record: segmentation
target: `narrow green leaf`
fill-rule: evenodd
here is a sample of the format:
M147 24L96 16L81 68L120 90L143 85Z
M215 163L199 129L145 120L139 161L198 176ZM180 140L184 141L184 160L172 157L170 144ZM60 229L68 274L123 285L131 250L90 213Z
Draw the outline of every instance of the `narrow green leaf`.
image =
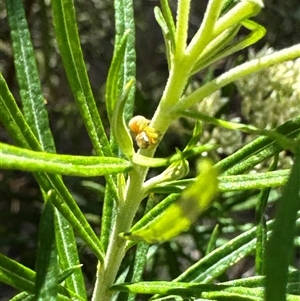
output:
M235 288L235 287L233 288L228 288L223 291L216 291L208 292L203 294L203 297L211 300L215 300L220 301L225 299L235 301L264 301L263 298L263 289Z
M218 236L219 236L220 228L218 223L214 228L209 240L207 246L205 253L206 255L210 253L215 249Z
M260 129L253 126L239 123L235 122L230 122L220 119L215 118L200 112L189 110L179 112L184 116L189 117L201 120L211 124L221 126L228 129L235 130L239 130L245 132L259 135L263 135L275 140L278 143L285 149L291 150L294 153L297 148L298 142L286 137L278 132L274 130L270 130Z
M256 244L255 235L258 228L254 227L253 228L241 234L218 248L206 256L201 259L196 263L189 268L177 278L172 281L175 281L209 283L225 272L228 268L236 263L249 254L254 251ZM273 221L267 222L267 228L269 231L272 227ZM297 225L297 229L300 230L300 218L298 215ZM296 277L300 277L297 274Z
M156 6L154 9L154 15L157 22L160 26L163 34L166 40L166 46L169 46L170 38L170 33L166 20L165 20L161 10L160 8Z
M262 1L260 0L252 0L250 1L241 1L236 4L236 5L220 18L218 20L215 24L214 29L212 35L216 36L220 34L225 30L242 22L245 20L249 19L251 17L255 16L260 12L264 5Z
M253 277L243 278L237 279L224 282L223 283L224 285L233 286L252 287L265 287L266 277L264 276L251 276ZM289 284L293 284L300 281L300 271L295 270L295 271L290 272L288 275L288 282Z
M1 91L5 92L4 98L6 101L6 105L10 107L10 114L6 117L15 122L9 122L9 131L17 142L20 145L28 149L30 144L33 150L45 150L51 152L55 152L54 144L48 122L48 118L45 106L45 100L43 97L36 64L35 59L35 53L32 46L25 16L24 10L22 6L22 1L6 1L9 3L8 10L9 21L12 29L11 33L14 47L15 63L18 81L22 98L24 112L28 123L40 142L34 141L30 132L28 136L25 129L30 127L21 125L25 123L22 119L22 115L17 113L18 109L14 100L7 87ZM69 236L72 240L67 241L64 247L66 249L60 250L59 254L61 259L68 253L68 248L75 241L74 237ZM57 219L60 219L61 224L67 221L60 214L56 213ZM78 258L76 262L72 261L69 265L79 264ZM71 233L73 229L69 228L65 232ZM19 124L20 134L16 125ZM10 130L10 127L14 127L14 130ZM26 139L30 141L28 146ZM75 287L79 287L78 281ZM3 79L1 74L1 85ZM43 25L48 23L46 20ZM82 284L84 283L82 278Z
M35 301L36 299L34 295L33 294L29 294L25 292L22 292L15 296L11 299L8 301ZM69 301L71 300L70 297L67 297L63 295L59 294L58 293L57 300L58 301ZM77 296L73 296L73 300L80 301L81 299Z
M133 271L131 279L131 282L136 282L141 281L144 270L147 263L147 254L149 249L149 245L148 244L143 242L138 242L134 262ZM150 194L148 198L147 203L145 210L144 215L146 214L154 207L155 203L155 199L153 194ZM127 301L134 301L137 299L136 298L135 294L129 294L128 299Z
M127 95L123 101L122 112L125 121L120 123L121 132L125 133L125 138L121 140L123 142L129 139L123 126L125 124L132 118L135 98L135 85L128 85L131 81L135 79L136 68L135 65L136 56L135 51L135 30L133 10L133 0L114 0L115 16L115 43L114 54L109 76L111 75L111 71L114 71L113 78L108 80L109 85L113 79L115 81L113 87L108 86L107 89L114 89L114 91L108 91L113 98L109 99L106 98L108 109L108 113L111 124L110 145L114 155L122 155L128 156L120 146L120 139L123 135L115 136L113 116L114 108L120 101L120 99ZM125 146L125 151L131 152L129 144L121 143L122 146L128 145L128 150ZM118 65L114 66L115 60Z
M229 268L237 263L243 258L247 256L252 253L255 247L255 239L245 243L239 247L235 249L229 247L229 244L227 244L227 250L223 251L222 255L220 248L216 249L207 256L203 258L201 269L198 269L197 275L194 274L195 279L194 277L193 281L203 283L209 283L224 273ZM223 256L215 262L212 261L217 258L213 256L214 253L216 257L217 256ZM190 276L189 272L191 272L192 268L182 274L184 274ZM182 275L175 279L177 280L184 276ZM206 270L203 270L204 266L206 266ZM210 263L207 262L210 261Z
M220 284L195 284L180 282L176 282L156 281L148 282L144 282L119 284L112 286L112 289L142 294L159 294L168 295L173 294L190 296L194 295L199 296L204 292L216 290L223 290L227 287Z
M122 78L120 75L123 68L123 64L125 59L126 44L127 42L128 30L119 41L118 45L115 45L113 57L108 74L106 84L106 91L105 96L107 113L110 120L112 119L113 112L116 104L121 94L122 90L119 89L119 82Z
M63 274L59 276L59 282L65 281L65 287L76 294L80 296L85 300L87 300L87 296L84 279L79 263L79 256L78 254L75 236L72 228L69 222L64 218L62 218L61 214L56 208L55 213L55 223L56 245L58 252L59 256L59 260L60 266L63 271Z
M27 301L32 300L36 300L34 296L35 288L35 283L36 273L30 269L19 263L11 259L0 253L0 281L5 283L19 290L24 292L16 296L11 300L17 301L21 301L25 300ZM69 301L70 297L65 296L72 296L74 300L84 301L84 299L70 291L68 291L60 285L59 290L60 294L58 296L58 300Z
M277 187L285 185L288 179L291 170L279 170L275 171L253 174L247 174L231 176L219 176L218 179L219 183L218 187L220 192L236 191L247 190L260 189L272 187ZM155 186L151 187L151 191L158 193L179 193L183 191L188 185L195 183L195 178L186 179L159 183L158 182Z
M133 0L114 0L115 14L115 24L116 28L115 43L113 58L109 71L106 86L106 106L111 125L111 147L115 154L120 155L122 153L130 159L134 151L131 137L126 124L132 116L133 112L133 107L135 96L135 87L132 79L135 78L135 29L133 11ZM110 237L112 225L116 211L116 203L121 196L111 188L107 186L105 196L103 208L103 216L101 230L101 241L105 251L108 245ZM120 185L118 189L123 189Z
M224 58L249 46L254 44L262 38L266 34L266 29L262 26L253 21L249 20L245 20L240 23L245 27L250 30L250 33L246 36L236 41L232 42L234 38L240 29L240 25L232 28L227 29L213 40L207 46L201 54L196 63L193 69L192 74L196 73L210 65Z
M255 270L257 275L261 275L263 274L264 266L264 258L266 242L267 233L266 232L266 225L265 214L264 210L267 203L271 188L265 188L259 194L256 206L256 213L257 235L257 240L255 252Z
M137 248L135 256L133 271L133 276L132 274L131 281L133 282L137 282L141 280L147 260L147 254L149 247L149 245L147 243L141 242L137 244ZM136 298L135 294L129 294L127 301L134 301L137 299Z
M126 85L118 101L115 106L112 117L111 124L111 129L114 137L120 149L127 158L131 159L134 153L133 142L124 118L125 115L124 112L127 101L134 82L133 77Z
M79 265L71 267L68 268L62 271L59 275L58 279L59 283L63 282L64 281L73 274L77 270L82 268L83 264L79 264Z
M97 107L91 88L81 48L76 19L74 5L72 0L67 0L63 1L59 0L55 0L51 2L52 6L52 11L56 37L70 86L78 106L86 128L96 153L99 156L112 156L112 150L109 144ZM114 194L114 198L117 198L116 187L111 176L109 174L106 178L108 184Z
M39 231L39 235L38 239L39 243L36 262L36 270L35 289L36 301L54 301L57 299L58 291L58 281L59 269L57 256L57 252L55 240L54 217L54 207L52 203L49 199L53 197L53 191L50 191L46 197L46 201L42 215L40 221Z
M290 174L290 170L277 170L279 171L274 171L262 173L255 174L250 174L231 176L223 176L219 177L220 184L219 188L221 192L241 190L259 189L271 187L276 187L283 186L287 182L289 174Z
M9 300L10 301L33 301L35 300L35 296L26 292L21 292L23 293L20 293Z
M227 292L214 292L204 293L200 299L196 297L184 297L186 296L181 297L174 295L157 299L154 300L159 301L206 301L210 300L215 301L264 301L263 297L258 296L258 297L254 296L255 292L256 291L253 290L249 291L245 291L244 294L226 291ZM287 301L300 301L300 300L299 296L289 295L287 295ZM259 295L260 291L258 291Z
M57 193L57 197L54 202L55 205L72 226L93 251L96 256L101 260L103 259L103 254L101 245L94 231L92 230L85 217L79 208L76 202L63 183L61 178L57 175L46 174L40 173L36 173L35 176L39 184L45 192L54 189ZM0 73L0 84L3 89L0 95L0 107L1 111L0 118L9 133L19 145L25 148L29 148L41 151L41 146L32 132L15 102L3 78Z
M103 248L97 236L93 230L80 209L72 196L69 192L64 185L60 176L48 174L49 175L44 176L44 174L36 174L36 177L40 185L44 191L55 190L55 198L51 199L56 208L59 210L72 226L74 229L87 244L91 249L97 258L102 262L104 257L103 252Z
M166 49L166 54L168 65L169 71L172 67L172 55L174 54L175 46L175 28L173 33L171 33L166 20L165 19L162 12L159 7L155 7L154 10L155 19L160 26L162 31L165 43Z
M0 163L1 168L8 169L16 169L34 172L43 172L77 176L81 176L88 177L104 175L113 173L126 172L130 167L130 162L123 159L110 157L89 157L79 156L61 155L42 152L36 152L0 143L0 153L3 159Z
M172 58L172 54L174 54L176 45L175 44L175 32L176 30L173 17L172 14L169 4L168 0L160 0L161 8L161 9L157 7L154 8L154 14L156 19L162 30L162 31L164 38L166 49L166 53L168 64L169 70L171 70L173 60L170 58Z
M16 71L23 107L25 117L30 127L39 141L43 149L49 151L54 151L55 148L49 126L47 113L45 109L45 101L42 95L42 91L37 67L35 59L35 53L31 41L24 10L23 3L21 0L8 0L6 4L13 45Z
M72 0L67 0L63 1L59 0L55 0L51 2L52 6L53 20L55 29L55 33L65 69L73 94L76 100L81 114L89 135L95 150L96 154L100 156L105 155L111 155L111 152L105 131L102 124L90 85L84 61L78 34L74 5Z
M162 14L164 18L166 24L168 28L168 32L170 43L171 41L172 52L174 52L175 48L175 25L173 16L169 5L169 1L167 0L160 0Z
M8 87L6 82L1 73L0 74L0 88L1 92L0 97L0 119L3 124L10 135L18 145L27 148L32 148L36 150L43 150L37 139L30 128L23 115L16 103L16 101L13 96Z
M215 165L220 171L224 175L232 175L242 173L251 168L257 164L279 152L284 149L280 146L274 141L273 141L268 137L259 137L242 148L233 154L222 160ZM275 129L280 134L285 136L290 139L298 136L300 132L300 116L295 118L288 121ZM256 156L250 156L254 154Z
M14 260L11 259L0 253L0 281L12 286L21 291L26 291L32 293L34 293L35 272Z
M237 24L237 25L231 28L227 29L219 35L212 40L203 50L198 56L197 60L193 66L192 72L190 73L194 74L200 71L209 66L214 62L218 61L219 60L218 56L234 38L237 34L240 28L240 24Z
M267 243L266 258L266 301L281 301L285 300L288 267L293 251L293 241L295 233L295 229L297 213L300 209L300 179L299 175L300 167L300 151L295 157L294 167L292 167L292 171L287 184L279 201L272 235L268 244Z
M218 284L199 284L179 282L175 283L163 281L155 281L151 282L127 283L112 286L112 288L117 290L126 291L142 294L152 294L156 293L164 295L177 295L193 297L200 297L206 299L212 300L216 300L257 301L263 301L263 288L231 287L222 283Z
M200 284L181 282L176 283L161 281L144 282L134 283L126 283L114 285L112 289L143 294L152 294L157 293L165 295L171 295L173 294L185 296L200 296L206 300L249 300L257 300L264 301L263 295L264 291L263 289L265 278L263 277L251 277L249 278L239 279L216 284ZM289 294L291 295L287 295L287 301L300 301L300 296ZM150 300L169 300L164 298L156 298L156 296ZM169 299L172 300L176 299Z
M102 244L105 251L106 251L108 246L111 232L112 226L115 220L115 216L117 211L116 206L117 208L117 203L113 195L109 186L105 186L104 202L102 210L104 212L102 213L101 230L100 240Z
M194 149L197 145L199 142L199 138L202 132L202 125L200 121L196 119L192 135L189 141L183 151L183 154L186 151L190 149Z
M200 214L209 207L210 203L217 192L217 187L218 183L217 178L217 172L209 161L203 161L200 166L201 174L197 178L196 182L185 190L177 201L168 206L163 212L143 227L137 230L132 230L128 233L124 233L124 237L131 240L141 240L150 243L159 242L171 239L179 234L183 231L187 230ZM172 223L173 227L169 226Z
M187 52L191 60L190 62L192 67L197 57L212 40L222 32L212 34L216 25L218 19L220 15L222 7L222 0L218 0L214 1L209 1L202 21L201 25L189 44L187 48Z
M133 0L114 0L115 16L116 35L115 39L116 45L118 45L124 34L128 32L125 54L123 64L123 68L119 76L120 83L119 88L119 96L125 87L131 79L136 77L136 64L135 41L135 24L134 19ZM127 123L132 116L133 112L135 96L135 86L132 86L129 92L124 109L124 116Z
M183 273L174 280L175 281L208 283L223 273L227 269L234 264L253 251L255 247L255 233L256 229L255 227L243 233L226 243L211 252L189 268ZM223 262L222 267L221 269L220 262Z
M264 256L266 244L267 231L266 227L265 208L266 208L271 188L265 188L267 189L262 189L258 197L255 209L255 220L257 227L257 236L256 234L257 240L255 254L255 270L257 275L262 275L264 270ZM277 169L279 155L275 155L272 163L269 168L270 171Z
M171 194L163 200L146 214L145 214L143 218L137 222L133 227L132 225L131 231L134 232L141 229L145 228L148 224L161 215L166 211L168 207L178 199L179 195L180 194Z

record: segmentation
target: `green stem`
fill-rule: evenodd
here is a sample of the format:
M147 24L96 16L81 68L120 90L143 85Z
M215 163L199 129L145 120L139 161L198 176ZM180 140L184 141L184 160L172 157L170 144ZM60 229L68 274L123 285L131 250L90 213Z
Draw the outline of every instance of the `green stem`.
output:
M93 296L92 301L109 301L114 293L109 289L113 284L125 253L126 240L119 237L119 233L128 231L132 224L133 219L136 213L141 200L145 197L143 185L148 169L147 167L137 166L130 173L127 187L128 187L124 204L119 204L119 208L114 225L113 224L112 234L103 266L99 266L97 275L97 279ZM160 103L152 121L152 126L159 131L163 135L172 121L168 113L173 105L178 101L182 94L190 72L190 67L185 66L184 60L177 59L174 64L172 69L164 92ZM148 157L153 157L156 147L150 149L140 150L141 154Z
M184 90L188 78L190 73L190 65L186 65L186 63L183 59L182 62L177 60L172 64L173 68L170 71L170 75L161 99L161 100L153 117L151 125L153 127L161 133L164 134L172 121L172 116L171 118L170 113L175 104L178 102Z
M188 4L184 1L179 1L177 14L176 35L175 39L176 49L171 66L172 66L167 84L158 107L153 117L151 125L160 132L163 136L173 119L170 113L175 104L178 102L182 95L194 64L197 59L200 50L199 45L204 49L211 39L209 36L213 29L214 24L219 15L222 5L222 0L211 0L208 6L208 10L202 23L201 27L189 47L190 49L186 48L186 39L188 27L189 0ZM146 156L151 154L146 152Z
M125 253L126 240L118 235L123 232L128 232L132 224L133 219L136 213L141 200L145 197L144 191L142 188L144 180L148 170L147 167L136 166L136 167L130 174L128 182L128 187L126 195L125 202L120 204L118 212L117 211L116 221L113 226L111 238L108 247L105 259L104 265L98 267L97 278L93 295L92 301L110 301L114 292L109 289L113 284Z
M124 204L120 203L115 222L113 226L111 238L103 266L99 266L97 274L97 279L93 296L92 301L110 301L113 294L109 289L113 284L125 253L126 241L118 236L122 232L126 232L130 229L134 217L141 201L145 196L143 185L148 169L147 167L137 166L129 173L128 187ZM173 105L180 99L186 84L190 71L192 65L186 66L184 57L178 57L174 58L173 68L171 69L169 78L159 106L152 121L152 126L159 131L163 135L172 121L168 113ZM187 23L189 8L182 5L178 7L178 17L177 21L181 26L181 33L183 29L187 30ZM150 149L140 150L141 154L148 157L153 157L156 147ZM185 47L186 40L184 41L185 38L180 36L178 31L176 38L181 42L180 48Z
M190 61L195 61L197 57L201 54L203 50L209 43L214 38L212 34L216 21L218 18L223 4L223 0L211 0L208 4L204 17L203 21L199 29L195 35L187 48L186 53Z
M178 0L177 19L175 37L175 46L176 44L175 53L175 57L180 58L184 55L186 47L188 30L189 19L190 1L191 0Z
M179 111L187 109L191 107L209 95L230 83L241 78L277 64L300 57L300 43L290 47L273 53L265 56L261 58L251 60L230 70L204 85L188 96L184 98L179 102L172 108L172 113L175 114Z

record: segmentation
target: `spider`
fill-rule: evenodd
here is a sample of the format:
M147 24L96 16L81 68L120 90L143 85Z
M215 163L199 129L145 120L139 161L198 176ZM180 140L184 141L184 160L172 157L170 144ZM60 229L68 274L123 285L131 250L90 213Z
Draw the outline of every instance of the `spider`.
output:
M136 135L135 138L136 141L138 146L142 149L146 149L157 144L159 140L160 133L155 129L154 128L149 126L150 122L150 120L146 119L144 116L138 115L134 117L129 121L129 127L134 134Z

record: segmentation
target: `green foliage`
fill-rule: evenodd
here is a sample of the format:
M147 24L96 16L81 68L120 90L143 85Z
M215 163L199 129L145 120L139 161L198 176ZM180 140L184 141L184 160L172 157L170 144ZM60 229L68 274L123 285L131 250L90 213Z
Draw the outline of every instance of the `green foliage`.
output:
M1 121L15 145L0 142L1 169L31 172L38 183L44 204L40 218L35 269L29 268L0 252L0 281L20 291L10 300L88 300L91 288L85 286L86 276L80 266L80 244L85 244L98 261L92 296L91 301L139 300L137 294L150 294L154 300L234 300L268 301L300 300L300 270L293 263L293 254L297 249L300 227L300 135L300 115L274 128L263 129L250 125L224 120L217 114L198 111L197 106L206 97L237 80L283 62L300 57L300 44L237 65L217 77L204 81L200 87L190 91L194 75L214 68L215 63L255 43L265 35L265 28L250 19L259 13L263 6L261 0L209 0L201 25L189 39L190 1L178 0L176 22L167 0L161 0L154 13L164 38L169 77L152 119L133 124L133 139L127 124L132 117L135 103L136 75L135 32L133 0L115 0L115 48L107 78L105 96L105 108L110 128L106 130L105 119L100 117L98 104L93 94L81 46L73 0L51 0L51 6L55 37L69 85L94 150L94 156L57 155L43 93L22 0L6 0L6 7L11 36L16 74L22 105L20 109L4 77L0 73L0 115ZM106 182L101 217L97 216L97 226L101 226L100 238L93 228L89 215L85 214L61 176L84 177L103 176ZM217 144L199 142L208 125L260 136L221 160L216 154ZM167 132L178 118L192 119L194 128L183 150L169 148L169 157L155 157L156 151L164 142L168 147ZM233 280L227 280L227 272L242 260L255 255L255 275ZM190 267L178 270L184 250L180 246L180 239L191 235L202 257L193 261L188 255ZM165 251L164 261L168 261L173 281L158 281L154 273L148 282L142 271L163 269L154 258L161 256L161 249ZM255 209L256 218L243 229L229 216L244 207ZM281 151L289 151L295 163L289 168L278 167L278 158ZM275 217L265 221L266 208L275 200L277 204ZM255 166L273 160L270 169L254 173ZM202 159L198 172L193 168L199 157L208 157L219 161L214 164L208 159ZM200 215L214 225L200 226L198 222ZM142 147L136 151L134 138ZM230 239L225 230L234 229ZM190 253L191 242L184 242ZM246 29L249 33L244 36L239 35ZM95 189L101 185L92 184Z

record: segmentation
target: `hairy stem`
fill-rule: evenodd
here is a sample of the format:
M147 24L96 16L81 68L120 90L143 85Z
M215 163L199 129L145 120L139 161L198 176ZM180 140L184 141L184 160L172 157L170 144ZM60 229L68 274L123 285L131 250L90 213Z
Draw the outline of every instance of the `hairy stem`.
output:
M104 264L98 266L97 279L93 296L92 301L109 301L114 293L108 289L113 285L125 253L126 240L118 235L123 232L128 232L132 224L133 219L137 211L139 205L141 201L145 196L142 186L148 170L148 167L135 166L134 170L130 172L129 178L127 184L127 190L124 204L120 202L117 214L115 223L114 223L110 240L105 258Z
M184 98L175 105L172 109L172 114L173 112L176 116L176 112L187 109L191 107L200 101L204 98L228 84L234 81L246 76L262 70L271 66L281 63L285 61L294 59L300 56L300 43L293 46L273 53L257 59L254 59L238 66L221 75L213 80L207 83L198 89L188 96Z

